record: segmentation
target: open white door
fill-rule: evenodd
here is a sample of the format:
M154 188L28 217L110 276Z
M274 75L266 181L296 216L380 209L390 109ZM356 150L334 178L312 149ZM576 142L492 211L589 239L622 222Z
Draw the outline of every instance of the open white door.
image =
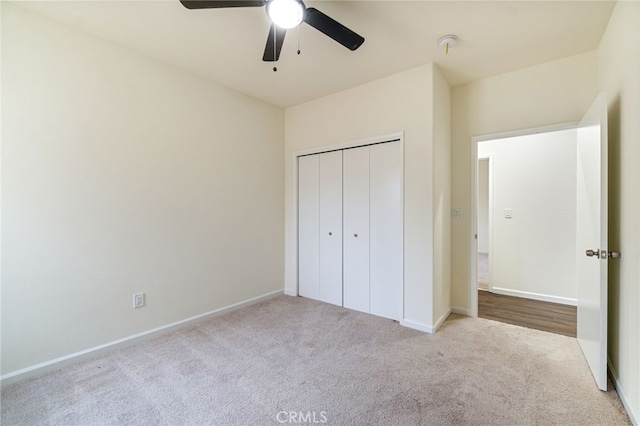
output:
M579 125L577 132L577 319L577 338L598 386L602 390L607 390L607 261L609 256L607 244L607 206L607 106L605 94L601 94L593 104Z

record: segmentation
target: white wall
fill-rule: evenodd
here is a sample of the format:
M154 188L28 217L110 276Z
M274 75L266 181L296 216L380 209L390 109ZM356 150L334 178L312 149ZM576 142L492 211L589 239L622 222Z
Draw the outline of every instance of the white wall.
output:
M286 207L285 214L286 238L285 264L286 292L296 294L296 256L295 153L301 151L403 131L405 144L405 185L404 233L405 255L405 320L419 327L428 328L433 325L434 229L434 179L432 166L434 157L434 130L433 119L434 81L435 66L428 64L310 102L289 108L285 112L285 179ZM443 303L449 305L448 297Z
M486 141L478 143L478 157L491 155L492 165L492 275L493 292L575 305L576 301L576 163L576 129L558 131ZM504 208L512 209L512 219L507 219L504 215Z
M2 6L2 375L275 291L283 289L283 110L276 108L48 20L5 2ZM147 307L132 310L132 293L146 292Z
M488 254L490 249L489 242L489 180L489 167L490 159L485 158L478 161L477 186L477 236L478 252Z
M609 108L609 249L621 251L624 256L623 261L609 261L609 351L610 365L618 381L618 390L630 415L636 424L640 424L640 313L640 212L640 100L640 2L619 1L615 8L598 51L599 67L599 88L608 94Z
M485 79L452 89L452 208L462 208L465 214L463 219L452 221L452 276L452 305L462 312L470 312L470 271L472 234L471 229L471 137L550 125L555 123L576 122L580 120L597 95L597 52L591 52Z
M433 291L433 324L437 327L444 321L451 311L451 247L450 243L451 225L451 114L451 91L449 85L438 68L433 66L433 98L432 102L433 120L433 205L434 266ZM405 179L412 178L409 174Z
M640 174L637 166L640 162L639 97L640 61L640 2L619 1L616 5L598 51L575 56L478 81L452 89L452 206L470 210L470 138L476 136L580 120L599 91L606 91L609 101L609 237L610 249L623 251L625 258L617 265L610 261L609 274L609 356L620 394L629 413L636 423L640 422L640 323L638 307L640 303L640 218L637 213L640 209ZM468 215L452 223L452 299L452 304L462 311L469 309L471 226Z

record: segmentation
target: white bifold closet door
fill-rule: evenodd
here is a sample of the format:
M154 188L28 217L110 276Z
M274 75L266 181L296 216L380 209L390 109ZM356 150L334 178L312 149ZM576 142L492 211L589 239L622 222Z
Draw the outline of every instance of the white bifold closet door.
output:
M403 160L401 144L397 141L370 146L369 160L370 190L369 204L370 244L369 258L370 262L370 313L376 315L401 321L403 313L403 267L404 263L403 248Z
M298 157L299 172L298 195L299 207L299 295L342 306L342 151L337 151L320 154Z
M298 212L299 220L299 295L392 319L401 320L403 312L403 163L401 142L395 141L325 153L299 157Z
M343 251L343 219L342 212L343 208L342 169L343 155L342 151L319 154L320 172L319 198L320 202L320 219L319 260L320 264L319 275L319 300L341 306L343 302L343 278L342 273Z
M370 312L369 271L370 267L369 248L369 160L370 146L345 150L343 154L343 189L344 193L343 204L344 235L343 250L343 287L344 307L368 313Z
M397 141L344 150L343 181L344 197L343 201L344 235L343 277L344 307L392 319L401 320L403 312L403 172L401 144Z
M319 271L320 267L319 256L320 223L319 174L319 155L311 155L298 158L298 219L299 223L298 238L299 242L298 255L298 264L299 272L298 277L299 285L298 292L300 296L319 300Z

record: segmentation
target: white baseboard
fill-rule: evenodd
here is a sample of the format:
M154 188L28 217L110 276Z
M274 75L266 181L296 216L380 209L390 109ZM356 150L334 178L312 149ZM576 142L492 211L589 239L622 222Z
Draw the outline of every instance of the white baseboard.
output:
M451 313L471 317L471 310L469 309L457 307L452 307L451 309Z
M400 325L404 326L405 327L432 334L434 333L434 327L421 323L410 320L404 319L400 321Z
M434 327L434 333L435 333L449 316L452 312L452 309L450 308L439 318Z
M618 379L618 374L612 363L610 358L607 357L609 372L619 397L631 421L634 426L639 426L640 418L639 414L634 412L627 395L620 383Z
M285 295L297 297L298 295L296 290L285 289L284 292Z
M283 294L283 290L279 290L240 302L182 320L114 341L31 366L0 376L0 386L4 386L60 369L65 366L87 359L95 357L123 347L156 337L163 334L191 326L214 317L251 305L271 299Z
M577 306L577 300L575 299L550 295L536 293L496 287L491 287L491 292L498 294L518 297L531 299L535 300L544 301L573 306Z
M452 312L452 309L450 308L440 317L434 326L428 325L414 321L405 319L401 320L400 323L403 326L424 332L431 334L434 334L444 322Z

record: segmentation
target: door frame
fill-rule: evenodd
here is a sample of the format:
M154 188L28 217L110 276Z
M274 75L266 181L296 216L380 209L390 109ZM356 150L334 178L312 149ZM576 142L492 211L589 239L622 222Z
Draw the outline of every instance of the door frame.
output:
M404 205L405 201L404 192L404 131L401 131L392 133L376 136L343 142L327 145L314 147L295 151L290 159L293 165L292 199L292 206L294 210L292 214L294 230L294 235L292 248L293 254L291 266L284 265L286 269L294 272L295 280L295 292L285 290L285 294L292 296L299 296L299 267L298 263L299 249L299 228L298 205L298 158L302 156L310 155L339 150L341 150L395 141L399 141L400 145L402 160L402 165L403 219L402 227L403 239L403 249L405 240L404 211ZM404 259L403 261L403 318L404 316Z
M478 317L477 262L478 246L476 237L477 233L477 186L478 180L477 176L478 148L478 144L485 141L524 136L535 134L574 129L578 127L579 122L567 122L563 123L495 133L473 136L471 139L470 172L471 189L470 210L469 259L468 290L470 304L468 314L472 317Z

